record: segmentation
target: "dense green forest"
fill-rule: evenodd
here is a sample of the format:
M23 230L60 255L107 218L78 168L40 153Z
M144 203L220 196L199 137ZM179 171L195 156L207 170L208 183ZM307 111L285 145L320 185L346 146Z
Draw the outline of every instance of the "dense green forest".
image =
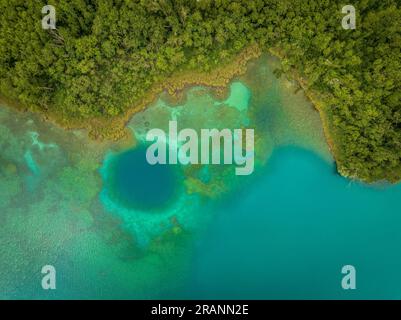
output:
M209 70L228 61L242 50L252 44L256 44L265 51L273 47L283 54L282 71L290 75L293 70L306 81L308 89L318 94L324 102L324 108L340 171L346 175L369 181L384 179L397 182L401 177L401 7L400 0L369 0L351 1L357 11L357 26L355 30L344 30L341 25L343 3L335 0L86 0L54 0L50 1L0 0L0 95L35 111L54 113L71 120L95 117L114 117L120 115L142 97L153 84L180 70ZM57 30L43 30L41 8L47 4L55 5L57 24Z

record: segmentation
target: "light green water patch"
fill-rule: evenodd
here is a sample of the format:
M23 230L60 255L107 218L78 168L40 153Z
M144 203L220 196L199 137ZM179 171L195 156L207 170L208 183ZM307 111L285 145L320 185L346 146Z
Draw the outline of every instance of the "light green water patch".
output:
M35 160L34 159L30 150L27 150L24 154L24 158L27 166L32 174L33 175L30 175L26 176L25 180L27 189L33 192L38 182L38 178L40 177L40 170Z
M251 96L251 92L242 82L236 81L230 84L230 94L229 96L225 101L221 102L216 101L215 104L217 106L224 104L228 106L236 108L238 111L242 112L247 110L249 105L249 103Z
M39 168L37 164L33 158L32 154L30 150L27 150L24 155L24 158L28 167L33 174L35 175L39 175L40 173L40 172Z

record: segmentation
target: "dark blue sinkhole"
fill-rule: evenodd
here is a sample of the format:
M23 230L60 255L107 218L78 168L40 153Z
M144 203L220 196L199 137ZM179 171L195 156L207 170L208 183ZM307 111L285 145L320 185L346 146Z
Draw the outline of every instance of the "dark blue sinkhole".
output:
M178 177L177 166L169 165L150 165L146 159L146 146L141 146L124 152L114 157L107 168L108 172L107 176L106 187L112 200L128 208L133 209L147 210L152 209L160 209L166 207L176 197L177 191Z

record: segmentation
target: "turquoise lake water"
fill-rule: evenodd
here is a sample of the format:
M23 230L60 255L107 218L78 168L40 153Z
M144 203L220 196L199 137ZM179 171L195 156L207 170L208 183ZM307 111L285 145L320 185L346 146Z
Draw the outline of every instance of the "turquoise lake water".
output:
M197 248L193 264L193 280L189 296L199 298L228 298L281 299L334 298L338 299L359 298L401 298L401 186L389 187L370 187L350 181L336 174L334 165L330 165L311 152L292 147L285 147L275 150L272 158L250 187L212 207L216 214L216 222L203 236ZM342 290L340 284L342 276L341 267L350 264L357 270L357 290Z
M40 121L31 115L23 115L0 109L0 298L50 299L127 298L284 299L317 299L401 298L401 185L367 185L338 176L323 134L319 116L302 93L294 93L296 87L289 81L275 78L272 71L278 63L273 58L264 57L249 64L248 73L231 83L227 97L218 101L207 88L195 87L186 91L186 99L174 106L167 103L163 96L141 113L136 114L128 125L135 137L136 146L121 148L91 141L81 132L68 132ZM149 128L167 129L169 120L176 120L180 128L255 128L255 171L250 177L235 176L235 166L217 165L187 166L149 165L145 158L144 136ZM41 289L41 267L47 264L54 265L57 270L57 290L49 292ZM343 265L353 265L356 269L356 290L342 290L341 285Z

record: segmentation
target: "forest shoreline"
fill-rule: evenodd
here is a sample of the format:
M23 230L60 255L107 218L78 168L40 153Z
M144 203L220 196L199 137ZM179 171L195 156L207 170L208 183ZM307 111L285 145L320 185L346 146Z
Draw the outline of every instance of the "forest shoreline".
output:
M217 97L223 99L227 94L228 86L232 79L245 73L247 69L247 64L250 60L259 58L263 51L255 44L243 49L238 55L234 56L230 62L209 72L199 72L190 70L180 71L153 85L140 100L120 115L108 118L102 117L95 117L91 119L76 119L66 118L54 113L44 113L40 111L31 111L26 107L15 101L9 99L0 95L0 103L5 105L20 112L31 112L38 115L40 119L47 121L66 130L83 130L87 131L90 138L96 141L110 140L115 142L121 140L132 139L131 134L127 129L127 125L133 115L145 109L156 100L158 96L164 92L168 93L169 97L176 103L182 101L184 91L188 88L194 86L204 86L212 89Z
M246 72L248 62L261 56L264 51L256 44L246 48L225 65L215 69L209 73L203 72L185 71L177 72L164 80L152 86L144 96L133 106L127 109L122 115L111 118L95 118L88 120L65 119L55 114L46 114L42 112L30 111L16 102L1 96L0 97L0 103L20 112L31 112L44 121L49 122L60 127L65 130L82 130L87 131L89 138L96 141L102 141L107 140L116 142L122 146L134 145L135 143L131 133L127 128L128 123L135 114L144 110L155 101L160 94L166 92L175 104L180 103L184 97L184 93L187 88L194 86L204 86L212 89L214 93L219 99L223 99L227 94L228 87L234 78L243 74ZM293 78L301 87L305 95L319 114L327 144L334 159L337 165L337 153L335 143L329 129L327 115L324 109L324 104L307 86L307 80L303 79L295 70L291 70L291 74L286 73L286 75ZM280 50L271 47L267 52L281 61L286 57ZM341 175L347 177L347 175L338 171Z
M325 109L325 105L323 101L318 97L316 93L308 88L307 80L302 77L296 70L291 70L291 74L285 73L294 79L299 85L307 98L318 113L320 118L325 138L329 148L329 150L335 161L337 167L337 171L341 176L352 179L352 177L349 177L346 173L341 171L338 160L338 151L336 147L333 136L330 131L329 126L329 122L327 118L327 112L323 109ZM276 57L281 61L285 58L285 54L278 49L275 48L271 48L267 51L272 55Z

